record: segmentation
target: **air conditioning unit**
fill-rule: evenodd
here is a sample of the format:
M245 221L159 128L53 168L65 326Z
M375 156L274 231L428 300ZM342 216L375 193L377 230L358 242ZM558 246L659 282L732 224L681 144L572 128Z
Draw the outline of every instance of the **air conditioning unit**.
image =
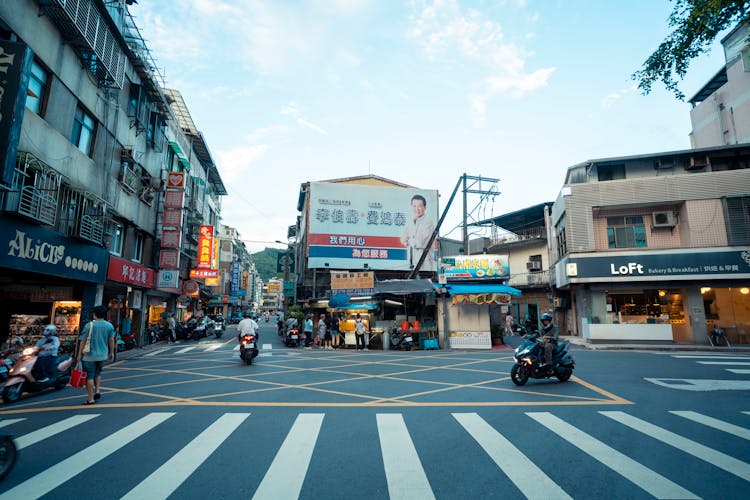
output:
M528 272L529 271L541 271L541 262L539 261L528 261L526 264Z
M658 211L652 213L652 225L654 228L667 227L674 227L677 223L677 218L674 212L670 211Z

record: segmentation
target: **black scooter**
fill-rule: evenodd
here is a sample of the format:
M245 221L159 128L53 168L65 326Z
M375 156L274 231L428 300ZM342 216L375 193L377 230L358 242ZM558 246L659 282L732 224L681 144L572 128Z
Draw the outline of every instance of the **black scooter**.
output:
M256 344L257 338L253 335L247 334L243 335L240 341L240 357L246 364L251 365L253 358L259 355L258 349Z
M297 327L291 327L284 338L284 342L287 347L299 347L299 333Z
M0 481L2 481L10 472L14 466L17 458L17 448L14 441L10 435L0 431Z
M392 334L390 340L390 350L406 350L410 351L413 347L413 338L411 333L407 331L397 331Z
M575 363L573 356L569 354L569 343L558 343L553 354L553 359L551 365L543 365L544 350L543 345L543 340L537 332L524 336L524 342L516 348L514 356L516 361L511 370L511 378L515 385L521 386L525 384L529 378L542 379L554 376L561 382L567 381L572 375Z

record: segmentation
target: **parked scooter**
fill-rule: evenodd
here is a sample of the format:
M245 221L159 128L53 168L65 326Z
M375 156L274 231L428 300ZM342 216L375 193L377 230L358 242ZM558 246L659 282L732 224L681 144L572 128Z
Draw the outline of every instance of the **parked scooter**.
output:
M195 318L191 318L185 323L180 323L176 324L175 332L177 339L189 339L192 337L194 329L196 328L197 322Z
M5 382L2 392L2 399L7 404L18 401L24 392L35 393L53 387L57 390L64 388L70 381L72 366L72 357L67 354L57 357L55 361L56 370L54 376L45 381L39 381L44 376L36 365L40 348L36 347L29 347L24 349L21 356L9 372L9 377Z
M410 332L406 331L396 331L391 335L390 342L390 350L408 350L410 351L413 347L413 338Z
M17 458L17 448L15 443L11 436L4 432L0 432L0 481L2 481L10 472L14 466Z
M191 339L197 341L203 338L207 337L209 331L213 334L213 321L209 320L203 317L198 319L195 327L191 335Z
M247 334L242 336L240 343L240 357L246 364L251 365L254 357L258 356L258 349L256 346L256 336L249 334Z
M543 358L544 354L543 341L537 332L524 336L524 342L516 348L514 356L516 361L511 370L511 378L515 385L523 386L530 378L541 379L556 376L561 383L567 381L572 375L575 363L573 356L568 353L570 345L566 342L558 343L553 354L552 364L543 366Z

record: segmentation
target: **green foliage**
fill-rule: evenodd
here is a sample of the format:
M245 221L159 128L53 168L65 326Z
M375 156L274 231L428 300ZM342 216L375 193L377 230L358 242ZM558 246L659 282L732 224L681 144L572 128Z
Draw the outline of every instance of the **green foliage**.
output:
M654 82L661 81L678 99L683 100L685 96L678 88L678 81L684 78L691 61L698 56L709 51L712 43L722 30L732 27L742 21L748 21L750 2L742 0L674 0L674 8L668 20L668 24L673 30L644 63L642 68L632 74L632 79L638 81L638 87L644 95L649 94Z
M277 255L284 252L281 250L267 247L263 251L251 254L251 258L256 267L256 269L264 282L266 282L273 277L283 278L283 273L277 273Z
M287 308L287 317L293 317L297 319L298 325L302 326L304 323L305 315L302 311L301 306L297 305L292 305Z

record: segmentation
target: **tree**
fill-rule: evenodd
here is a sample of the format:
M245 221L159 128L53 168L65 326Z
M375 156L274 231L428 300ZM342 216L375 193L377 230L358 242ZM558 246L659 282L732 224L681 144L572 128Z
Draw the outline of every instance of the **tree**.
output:
M710 50L710 45L722 30L749 19L750 2L742 0L674 0L675 6L668 20L669 26L675 28L672 32L647 59L641 69L632 74L632 79L638 81L638 87L644 95L649 94L655 81L661 81L678 99L683 100L685 96L678 88L678 81L684 78L691 60Z

